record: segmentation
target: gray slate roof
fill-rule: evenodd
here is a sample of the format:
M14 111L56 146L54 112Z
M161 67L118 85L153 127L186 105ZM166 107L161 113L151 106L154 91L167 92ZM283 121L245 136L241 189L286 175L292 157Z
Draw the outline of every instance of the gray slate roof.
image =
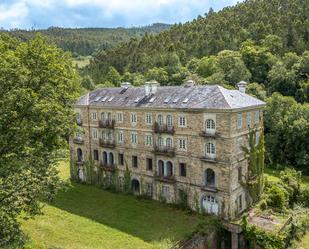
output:
M81 97L76 104L78 106L88 105L92 106L111 107L123 107L164 108L197 109L236 109L250 107L255 107L264 106L265 102L259 100L249 95L236 90L229 90L217 85L204 85L202 86L193 86L189 87L183 86L159 86L156 93L150 96L146 96L144 87L129 87L125 92L122 87L104 88L95 90Z

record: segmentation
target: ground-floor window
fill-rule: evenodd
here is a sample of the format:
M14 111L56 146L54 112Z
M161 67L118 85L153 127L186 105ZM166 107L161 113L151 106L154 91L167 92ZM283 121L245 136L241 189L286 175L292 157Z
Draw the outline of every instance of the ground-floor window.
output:
M153 184L151 183L146 183L146 194L147 196L152 197L153 195Z
M167 201L169 198L170 191L169 186L162 186L162 195Z
M207 213L212 214L218 215L219 211L219 207L218 202L214 196L208 195L206 195L202 197L202 201L201 206L202 206L202 210Z
M139 194L140 192L140 184L138 180L134 179L132 181L132 192L135 194Z

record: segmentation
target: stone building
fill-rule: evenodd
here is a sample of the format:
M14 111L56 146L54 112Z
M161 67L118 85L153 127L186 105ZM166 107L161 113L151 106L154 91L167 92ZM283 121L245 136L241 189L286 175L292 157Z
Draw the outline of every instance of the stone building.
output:
M143 87L133 87L128 83L123 83L121 87L107 88L95 90L80 98L75 107L78 116L77 121L82 131L70 140L71 161L77 166L70 172L82 181L86 181L90 173L84 168L87 161L93 162L91 171L98 172L102 169L105 176L117 172L117 182L120 186L123 184L125 172L130 171L130 183L133 193L137 195L144 194L154 199L177 203L186 199L191 208L195 210L200 210L218 215L227 220L235 218L246 209L247 205L245 195L247 191L242 183L247 180L247 174L248 164L241 146L248 142L249 127L257 127L256 132L257 141L263 124L262 119L262 111L265 103L245 93L245 81L238 84L239 90L229 90L217 85L195 86L192 81L182 86L160 86L156 81L146 82Z

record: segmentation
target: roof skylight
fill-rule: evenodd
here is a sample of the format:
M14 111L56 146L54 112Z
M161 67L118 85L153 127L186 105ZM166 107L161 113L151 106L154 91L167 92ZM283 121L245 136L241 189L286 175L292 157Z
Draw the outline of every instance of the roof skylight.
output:
M187 98L183 100L183 103L187 103L189 100L189 98Z
M153 103L156 97L152 97L149 101L151 103Z
M115 98L113 96L109 98L108 101L109 102L113 100Z
M105 96L101 101L101 102L105 102L108 98L108 96Z
M164 103L168 103L171 99L171 96L168 96L164 101Z

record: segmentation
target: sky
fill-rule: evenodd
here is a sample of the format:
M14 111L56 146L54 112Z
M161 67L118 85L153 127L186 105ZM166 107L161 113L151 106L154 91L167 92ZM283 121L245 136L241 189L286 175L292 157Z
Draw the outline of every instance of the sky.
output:
M203 15L211 7L215 10L219 10L224 7L233 5L242 0L0 0L0 28L11 29L17 28L22 29L29 29L33 28L37 29L46 28L51 26L64 27L123 27L142 26L160 22L172 24L176 23L189 21L195 18L199 15Z

